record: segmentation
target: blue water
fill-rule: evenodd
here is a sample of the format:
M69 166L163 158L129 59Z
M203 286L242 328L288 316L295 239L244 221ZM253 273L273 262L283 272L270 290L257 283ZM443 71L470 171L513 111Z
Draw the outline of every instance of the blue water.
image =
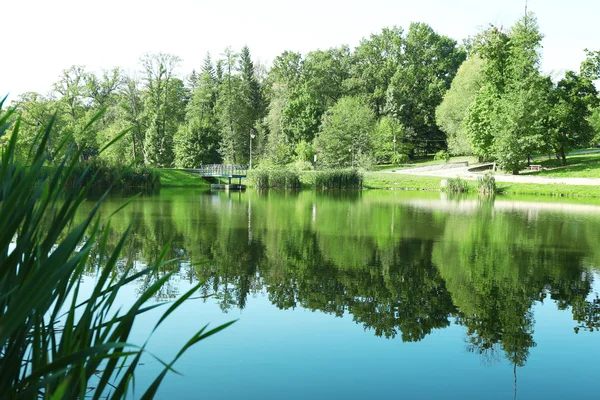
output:
M600 332L578 329L573 307L579 307L595 327L600 316L593 300L600 294L598 260L599 206L505 200L481 206L476 199L452 200L433 196L374 193L353 200L312 197L305 195L260 198L252 192L232 200L223 194L195 196L179 193L142 198L135 212L156 221L159 228L166 219L193 224L193 228L174 227L176 249L190 259L212 259L195 269L184 263L170 285L182 294L203 277L210 282L221 279L217 285L206 284L208 298L188 301L151 336L149 350L167 362L197 330L209 322L211 327L237 319L233 325L194 346L174 366L183 375L169 374L159 392L159 398L174 399L220 398L225 399L354 399L377 398L435 399L546 399L599 398ZM396 315L395 336L378 335L375 328L357 320L360 307L372 301L378 306L366 314L370 323ZM138 371L135 398L163 368L161 364L147 355ZM144 343L160 314L153 312L138 319L131 342ZM277 306L268 290L279 284L294 292L295 305L285 310ZM419 331L439 311L448 323L425 332L417 341L408 341L414 325L402 325L409 317ZM243 270L252 282L244 292L246 296L224 307L224 283L241 292ZM222 262L223 253L216 250L227 239L228 246L238 246L234 257ZM473 350L468 341L472 338L494 337L492 345ZM122 293L121 303L134 302L140 286L134 284ZM509 358L514 337L523 355L516 366ZM190 239L190 232L205 226L216 227L213 234ZM313 209L327 209L328 220L315 219ZM431 303L434 291L452 303ZM475 320L478 331L470 333L464 318ZM143 210L142 202L153 206Z

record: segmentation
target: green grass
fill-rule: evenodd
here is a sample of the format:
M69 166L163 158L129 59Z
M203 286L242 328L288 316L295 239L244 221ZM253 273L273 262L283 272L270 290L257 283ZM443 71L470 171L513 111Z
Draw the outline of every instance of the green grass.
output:
M567 166L562 166L561 161L556 159L539 161L539 164L546 168L545 170L526 173L529 175L566 178L567 177L600 178L600 153L574 155L567 157Z
M203 178L196 174L185 171L173 170L159 169L160 177L161 187L169 188L170 187L188 187L192 188L197 187L204 187L202 188L210 187L211 183L207 180Z
M570 185L538 184L523 184L496 182L498 194L505 195L559 196L564 197L600 198L600 186ZM372 172L364 174L364 187L371 189L423 190L426 191L440 191L442 178L438 177L417 176L377 172ZM469 192L477 193L478 189L477 182L469 180L468 182Z
M369 172L364 174L363 183L363 187L371 189L390 189L413 190L440 190L440 185L442 178L434 177L408 175L380 172Z
M504 194L511 194L545 196L576 197L591 197L600 198L600 186L576 185L544 184L535 184L529 183L525 184L521 183L506 183L498 182L497 184L498 192Z

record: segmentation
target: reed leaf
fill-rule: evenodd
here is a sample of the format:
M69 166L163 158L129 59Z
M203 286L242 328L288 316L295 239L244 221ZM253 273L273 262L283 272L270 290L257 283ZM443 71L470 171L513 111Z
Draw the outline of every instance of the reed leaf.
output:
M54 168L47 168L48 156L46 147L55 119L51 118L38 135L30 151L32 157L26 166L16 159L20 121L13 110L2 111L3 98L0 102L0 136L10 134L10 139L0 151L0 391L3 399L110 398L123 398L129 394L140 358L146 351L147 342L139 346L128 341L136 318L163 305L150 300L170 278L171 273L158 278L141 295L133 305L122 308L116 301L119 291L134 280L149 276L157 276L158 269L171 262L165 259L169 244L164 247L156 263L141 271L134 271L133 265L128 265L120 277L113 272L121 260L120 254L131 226L110 253L106 250L112 213L103 228L99 211L107 189L82 221L75 223L76 212L92 188L100 183L109 188L119 185L124 176L139 167L105 171L100 165L80 163L81 150L74 149L66 139L60 143L62 158L54 161ZM174 372L173 363L193 345L226 327L230 322L207 332L205 327L199 330L182 348L170 363L160 360L164 368L145 393L154 395L167 372ZM81 292L81 282L86 266L91 260L100 268L91 294ZM196 286L166 309L156 324L155 329L196 292ZM142 171L146 179L155 184L156 178L153 172ZM84 129L89 129L102 115L103 110L96 114ZM99 259L90 257L92 249L99 249Z

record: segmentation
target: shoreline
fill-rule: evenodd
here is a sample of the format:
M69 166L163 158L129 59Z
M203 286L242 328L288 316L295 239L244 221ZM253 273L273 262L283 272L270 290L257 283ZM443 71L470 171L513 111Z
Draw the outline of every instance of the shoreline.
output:
M420 191L441 192L441 181L447 178L441 177L415 175L384 172L366 172L363 176L363 190L389 190ZM600 186L528 183L497 182L498 191L497 195L527 195L551 197L590 198L600 198ZM161 171L161 188L210 188L210 182L198 176L184 172L172 173L167 182L163 181L163 175ZM312 173L300 173L303 188L308 189L315 188L311 178ZM470 193L477 193L477 185L475 181L467 180Z

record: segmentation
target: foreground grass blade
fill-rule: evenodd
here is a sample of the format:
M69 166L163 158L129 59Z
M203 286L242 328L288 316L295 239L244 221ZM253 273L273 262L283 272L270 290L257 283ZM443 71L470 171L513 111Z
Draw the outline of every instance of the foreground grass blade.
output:
M0 100L0 136L11 134L10 138L0 150L0 398L124 398L133 385L136 369L148 342L138 346L128 342L136 318L163 305L152 300L171 277L172 272L159 277L159 269L172 262L165 259L171 244L165 244L155 264L137 272L130 263L120 277L116 272L122 260L121 253L131 226L110 252L107 246L111 217L132 201L127 202L111 214L103 230L99 211L108 189L100 198L84 218L76 224L76 213L91 189L98 172L90 174L90 168L77 169L83 150L73 145L74 139L68 136L58 143L62 159L52 159L53 167L48 167L49 156L47 146L56 118L52 117L38 135L25 161L18 159L20 121L13 110L1 111L5 98ZM165 367L145 393L145 399L154 396L166 374L174 371L173 365L190 347L231 324L227 323L209 331L204 326L183 346L170 363L158 360ZM117 302L118 292L128 284L143 277L151 277L153 281L133 304L121 307ZM90 261L95 264L99 271L91 294L81 297L81 280ZM198 290L194 287L170 305L158 319L153 332ZM104 114L101 109L83 129L89 130ZM122 131L116 139L122 138L128 131ZM98 384L91 390L92 380Z

